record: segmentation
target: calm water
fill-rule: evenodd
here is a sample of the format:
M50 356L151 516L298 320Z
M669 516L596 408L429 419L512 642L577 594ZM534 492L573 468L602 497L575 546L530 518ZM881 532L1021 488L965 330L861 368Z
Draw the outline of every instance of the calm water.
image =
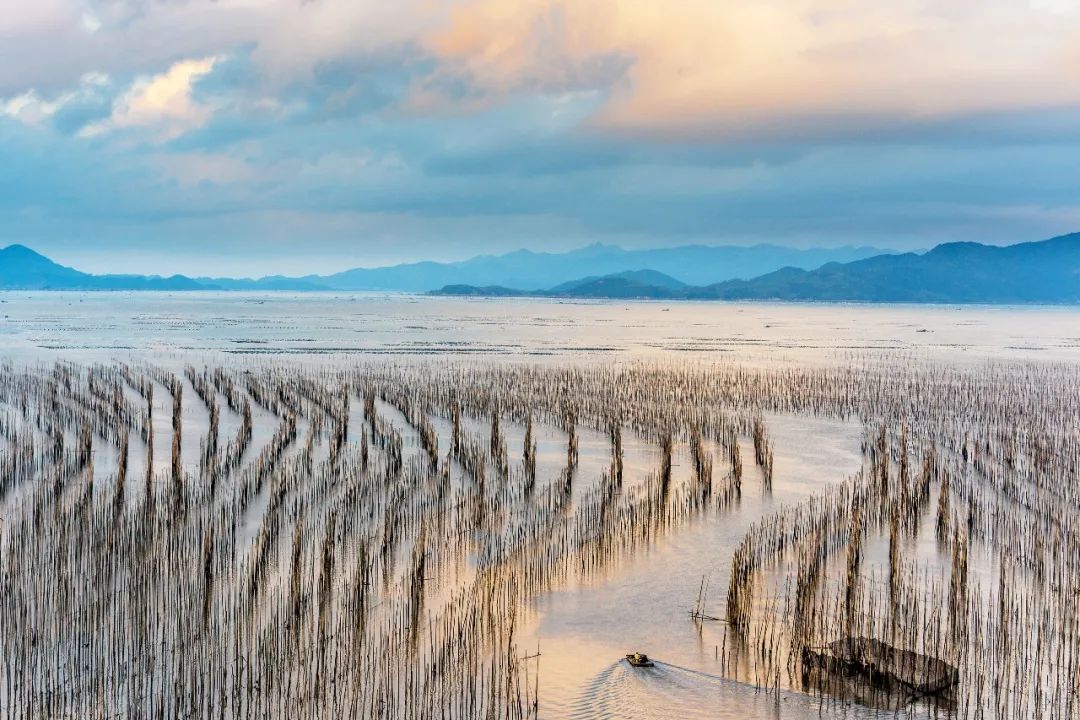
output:
M0 337L6 357L33 358L48 354L111 357L149 353L158 358L231 355L420 355L584 359L620 357L696 358L713 356L776 361L831 359L868 351L917 352L959 359L994 356L1066 359L1080 357L1080 312L1076 309L720 303L572 302L538 299L462 299L386 294L98 293L0 292Z
M527 647L540 650L540 693L543 718L754 718L875 717L874 713L854 707L820 707L817 700L796 692L782 693L778 706L776 697L730 679L719 679L720 664L715 657L724 645L724 625L706 622L700 635L688 615L696 601L703 577L709 582L705 613L722 617L732 554L752 522L784 505L801 501L860 468L860 425L817 419L773 416L767 419L776 449L773 493L764 494L757 468L749 467L739 508L722 513L710 513L654 544L647 552L625 562L602 579L546 595L535 603L537 617ZM661 662L655 670L635 671L618 659L640 649ZM677 448L675 473L689 474L689 455L685 447ZM657 466L643 463L626 469L630 479ZM752 447L746 446L742 455L752 458ZM604 447L605 463L610 448Z
M967 362L993 358L1080 361L1080 311L1074 309L710 303L582 302L434 298L386 294L60 293L0 293L0 357L19 363L63 358L81 361L139 358L165 363L294 361L336 363L382 356L433 356L451 359L583 362L647 359L699 362L722 358L757 363L841 362L857 355L877 354L902 361L911 357ZM855 424L777 415L767 420L777 453L773 494L762 494L751 472L738 509L708 515L679 529L636 557L625 560L605 576L537 598L522 634L522 645L539 653L539 684L543 718L750 718L887 717L855 706L821 706L819 701L792 690L770 695L718 674L717 647L723 647L723 626L707 624L700 635L688 616L704 577L711 587L706 611L721 615L732 551L752 522L786 504L799 502L859 469L861 428ZM611 455L606 436L582 431L580 475L597 478ZM554 477L565 455L565 438L558 432L540 428L540 475ZM626 438L628 483L656 468L657 448ZM659 660L654 670L631 670L620 658L639 649ZM677 472L689 473L687 449L676 448ZM523 428L507 427L508 447L519 447Z

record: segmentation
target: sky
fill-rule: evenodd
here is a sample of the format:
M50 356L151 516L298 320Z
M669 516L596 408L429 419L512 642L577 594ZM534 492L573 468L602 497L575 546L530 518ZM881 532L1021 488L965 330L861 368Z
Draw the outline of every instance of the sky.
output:
M801 247L862 245L911 250L957 239L1006 244L1080 231L1080 0L193 0L0 0L0 245L20 242L85 271L207 275L301 274L424 259L456 259L523 248L555 252L595 242L634 247L767 242Z

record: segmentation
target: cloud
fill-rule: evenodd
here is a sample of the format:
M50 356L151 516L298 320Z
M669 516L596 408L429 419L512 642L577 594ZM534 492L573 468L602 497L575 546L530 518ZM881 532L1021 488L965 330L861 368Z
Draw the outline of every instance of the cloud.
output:
M73 10L72 3L65 0L35 0L35 2L24 2L20 0L0 0L0 37L5 39L42 33L53 32L66 23Z
M449 23L428 34L423 46L443 63L422 85L430 97L456 80L474 83L473 101L503 99L506 95L528 93L555 94L608 89L625 76L635 59L626 47L603 37L606 18L601 13L582 12L579 6L568 3L526 1L510 3L481 1L458 5L451 14Z
M101 21L91 11L84 11L80 17L80 23L83 29L88 33L92 34L97 32L101 27Z
M9 98L0 98L0 116L6 116L17 120L26 125L38 125L54 117L68 107L100 101L110 83L109 77L101 73L91 72L83 75L76 88L58 93L49 99L44 98L34 88Z
M245 55L254 70L250 92L267 96L294 94L320 82L328 67L351 76L359 89L345 87L333 102L346 105L390 67L409 76L409 94L379 99L380 106L396 102L413 114L483 111L514 96L592 93L601 100L591 126L664 137L735 137L748 134L829 135L892 123L1080 104L1080 2L1073 0L996 0L988 3L951 0L672 0L409 0L391 3L376 0L186 0L177 3L142 0L0 0L0 96L13 97L32 91L46 98L73 86L89 68L123 79L157 73L180 59ZM94 133L140 122L134 113L91 128ZM184 132L183 122L168 133Z
M821 128L841 118L859 118L866 127L900 118L911 120L1080 103L1080 85L1074 60L1078 25L1061 15L1065 0L1042 0L1033 7L1023 3L982 3L828 0L715 0L670 0L661 4L647 0L470 0L453 11L450 24L427 35L423 46L441 61L441 73L467 77L475 93L498 99L522 91L549 92L588 86L608 91L609 101L595 120L600 127L724 137L779 129L796 132L808 119Z
M211 116L211 108L192 99L192 90L198 79L210 73L218 61L216 57L184 60L174 64L165 72L154 76L137 78L129 89L114 101L112 113L108 118L85 126L78 134L85 138L97 137L120 129L137 128L146 130L152 139L158 142L174 139L188 131L203 126Z
M1080 15L1080 1L1076 0L1030 0L1030 4L1033 9L1040 10L1063 15L1073 16Z

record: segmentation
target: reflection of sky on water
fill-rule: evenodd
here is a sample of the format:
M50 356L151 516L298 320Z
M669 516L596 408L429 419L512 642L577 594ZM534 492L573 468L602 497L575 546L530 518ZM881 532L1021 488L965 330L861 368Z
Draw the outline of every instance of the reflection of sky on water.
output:
M804 361L814 358L839 359L869 351L914 352L956 357L988 356L1066 358L1080 357L1080 312L1074 309L722 303L567 302L539 299L456 299L390 294L102 293L0 292L0 334L7 357L76 352L106 357L149 352L160 358L181 355L422 355L576 359L621 357L726 358Z
M685 526L593 581L546 594L534 603L535 616L521 643L528 652L541 651L539 681L542 717L549 718L817 718L854 718L882 716L873 712L841 703L827 704L798 692L781 692L780 699L733 680L716 677L722 670L716 656L724 650L724 625L706 622L701 636L688 616L705 576L709 585L705 612L722 617L732 553L753 521L783 505L798 503L859 469L861 426L832 420L772 415L768 423L775 442L775 476L772 496L763 495L757 470L750 464L744 478L743 497L738 509L722 514L712 513ZM643 651L661 662L655 670L638 671L617 660L633 651ZM747 681L752 674L743 668L738 677ZM752 457L748 446L743 457Z
M828 718L875 718L874 713L858 706L823 707L819 700L799 693L782 692L778 695L767 693L746 685L659 660L653 668L632 668L624 660L617 660L601 667L587 680L579 696L558 711L542 712L542 716L556 716L574 719L653 720L708 718L718 720L760 720ZM598 649L586 643L561 640L554 644L560 655L586 656Z

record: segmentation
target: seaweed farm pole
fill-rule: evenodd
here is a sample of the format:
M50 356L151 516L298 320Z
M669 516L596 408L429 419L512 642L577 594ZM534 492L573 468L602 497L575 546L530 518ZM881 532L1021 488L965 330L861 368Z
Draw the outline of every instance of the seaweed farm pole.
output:
M123 506L128 463L128 457L129 435L126 429L122 431L118 455L118 462L114 500L116 507L120 508Z
M937 510L936 533L940 542L944 543L948 541L949 529L949 524L951 516L950 497L950 472L943 472L941 476Z
M617 418L612 422L611 429L611 438L612 442L615 467L615 481L617 487L621 487L623 482L624 465L621 423Z
M860 603L860 590L861 577L863 531L861 510L853 498L847 552L845 587L845 637L852 637L854 633L854 625L856 612Z
M531 413L527 417L525 437L523 443L523 464L525 476L525 489L527 494L532 493L536 483L536 460L537 446L534 436L533 421Z
M183 388L178 380L172 378L170 389L173 401L172 412L172 445L171 464L172 478L174 486L175 500L179 503L183 498L183 484L181 458L182 434L182 402Z
M152 421L153 415L153 385L147 383L147 412L146 421L148 429L146 443L147 447L145 465L145 475L144 502L148 515L152 516L154 512L154 490L153 486L154 474L154 440L155 434Z

